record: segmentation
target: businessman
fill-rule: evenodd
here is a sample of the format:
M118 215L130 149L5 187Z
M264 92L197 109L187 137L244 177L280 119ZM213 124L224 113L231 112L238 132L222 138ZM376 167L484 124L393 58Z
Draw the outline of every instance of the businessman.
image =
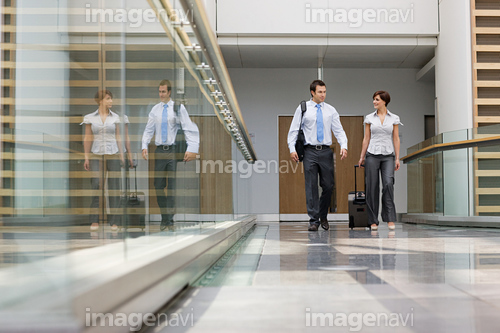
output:
M148 146L154 134L155 137L155 158L154 183L157 201L161 214L161 223L160 228L163 232L168 226L173 226L173 217L175 213L175 194L169 193L165 195L165 189L168 185L168 190L175 192L175 176L177 163L176 156L176 139L177 133L180 128L184 131L187 148L184 154L183 161L188 162L196 159L199 148L199 131L197 125L192 122L184 105L175 105L175 103L171 98L171 91L172 87L170 81L166 80L162 80L159 85L159 92L160 102L154 106L149 114L148 122L144 131L142 139L142 156L146 161L148 158Z
M303 117L300 105L296 109L288 134L288 142L291 159L296 162L300 161L295 149L295 145L300 127L302 126L305 138L304 167L306 199L307 209L310 218L308 231L317 231L320 226L327 231L329 227L327 216L334 185L333 152L330 147L332 143L332 131L341 147L340 155L342 160L347 157L347 138L340 121L340 116L334 107L324 102L326 95L326 84L320 80L314 80L310 85L311 100L306 103L307 107ZM318 177L322 191L321 198L319 198Z

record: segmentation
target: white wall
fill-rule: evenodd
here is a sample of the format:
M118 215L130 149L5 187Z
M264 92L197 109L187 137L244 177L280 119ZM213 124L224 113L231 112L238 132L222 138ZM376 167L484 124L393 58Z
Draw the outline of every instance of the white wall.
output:
M424 140L424 115L434 115L434 83L415 81L416 69L324 69L324 80L327 85L327 102L335 106L341 115L365 115L373 110L371 95L377 90L387 90L391 95L392 100L388 108L400 116L404 125L401 129L401 156L406 155L406 148ZM310 82L317 78L317 68L309 69L230 69L231 77L248 131L255 134L255 148L259 159L265 162L278 159L278 115L292 115L300 100L310 98L308 89ZM244 194L253 199L246 207L237 207L239 212L249 209L247 213L262 214L279 214L279 177L277 173L254 174L248 179L238 179L240 185L250 189ZM407 197L406 166L404 165L396 174L395 192L397 211L402 213L407 211Z
M217 25L218 35L236 35L254 34L274 35L278 34L297 35L311 34L315 35L322 34L334 35L339 34L352 34L375 35L379 34L400 35L436 35L438 30L437 19L438 11L437 0L321 0L255 0L251 1L217 0L217 14L219 18Z
M439 4L440 24L440 33L438 39L438 46L436 50L436 93L438 105L437 114L437 133L440 133L473 127L472 71L471 44L471 30L470 21L471 17L469 0L441 0Z

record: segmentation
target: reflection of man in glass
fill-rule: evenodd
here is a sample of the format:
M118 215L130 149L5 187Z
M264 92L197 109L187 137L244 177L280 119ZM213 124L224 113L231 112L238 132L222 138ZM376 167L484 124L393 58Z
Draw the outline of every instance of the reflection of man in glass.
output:
M161 230L163 230L168 226L173 224L173 219L175 204L175 196L170 193L166 196L164 191L167 186L167 178L168 180L168 190L175 191L176 151L176 139L177 133L180 128L184 131L187 148L184 154L183 162L187 162L195 159L199 148L199 131L197 126L191 120L184 105L176 105L171 98L171 83L167 80L162 80L159 85L159 95L161 102L155 105L149 114L149 119L143 134L142 141L142 156L146 161L148 157L148 145L154 134L156 147L155 152L155 167L154 184L156 191L157 202L161 212Z

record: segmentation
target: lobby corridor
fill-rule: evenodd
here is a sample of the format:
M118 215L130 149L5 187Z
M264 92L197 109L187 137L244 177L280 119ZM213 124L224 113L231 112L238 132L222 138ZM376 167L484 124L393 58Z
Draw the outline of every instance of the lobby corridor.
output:
M260 223L222 258L192 287L184 292L161 313L164 318L146 332L352 332L496 332L500 326L500 283L500 229L478 229L450 228L397 223L395 232L389 232L385 224L375 233L368 230L350 230L346 223L331 223L330 231L307 232L307 223Z

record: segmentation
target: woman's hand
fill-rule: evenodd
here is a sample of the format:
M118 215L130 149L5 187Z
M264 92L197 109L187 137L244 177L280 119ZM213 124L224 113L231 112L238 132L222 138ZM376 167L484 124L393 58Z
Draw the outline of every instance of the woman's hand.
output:
M400 163L399 159L396 159L395 162L395 171L398 171L400 168Z
M86 158L84 164L84 168L86 171L90 171L90 164L89 159Z
M126 166L125 161L125 157L123 153L120 153L120 156L121 166L124 167Z
M129 168L132 169L136 166L134 166L134 161L132 157L129 157Z
M360 157L360 159L358 163L359 167L364 167L365 159L364 157Z

